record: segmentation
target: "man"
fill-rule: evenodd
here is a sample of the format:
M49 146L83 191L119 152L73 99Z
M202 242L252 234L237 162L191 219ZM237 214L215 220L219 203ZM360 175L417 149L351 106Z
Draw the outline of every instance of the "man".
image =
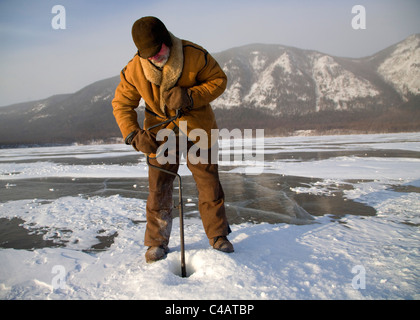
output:
M205 49L191 42L179 39L169 32L163 23L155 17L144 17L133 23L132 36L138 52L122 71L120 75L121 81L117 88L112 102L113 112L126 143L131 145L138 151L148 154L155 154L159 146L156 140L156 136L159 130L165 128L173 130L177 135L188 134L195 129L203 129L209 137L205 146L208 156L217 149L217 139L211 139L211 130L217 128L214 114L209 103L224 92L227 80L226 76L216 61ZM191 161L187 156L187 165L194 177L199 194L199 209L203 225L210 244L213 248L225 252L234 252L233 246L226 237L230 232L225 212L223 189L219 181L218 165L209 161ZM149 247L145 255L147 263L165 258L167 252L172 223L171 211L173 206L172 197L174 176L153 168L149 168L149 193L146 210L147 221L144 244ZM178 171L180 154L178 149L177 162L161 164L156 159L150 158L151 164L173 172ZM138 124L136 110L142 97L146 103L143 131ZM159 126L159 124L175 116L178 112L182 115L174 121ZM188 141L187 147L189 151L194 142ZM186 121L186 126L180 126L180 121ZM202 142L199 148L203 148Z

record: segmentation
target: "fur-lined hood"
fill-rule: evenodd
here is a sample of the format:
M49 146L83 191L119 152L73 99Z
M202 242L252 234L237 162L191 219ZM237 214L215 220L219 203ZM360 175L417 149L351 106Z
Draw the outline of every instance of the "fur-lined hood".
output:
M176 37L171 33L170 33L172 45L169 58L162 70L161 70L154 65L148 60L140 57L140 61L143 69L144 74L147 80L156 85L160 87L160 108L163 114L165 111L165 102L162 97L162 93L174 87L181 75L183 68L183 51L182 40Z

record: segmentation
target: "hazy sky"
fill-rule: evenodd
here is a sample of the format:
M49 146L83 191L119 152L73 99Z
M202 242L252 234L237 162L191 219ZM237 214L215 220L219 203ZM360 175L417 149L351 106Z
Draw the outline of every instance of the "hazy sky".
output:
M131 27L134 21L143 16L152 15L159 17L175 36L198 43L212 53L251 43L271 43L316 50L336 56L357 57L369 56L415 33L420 33L420 0L372 0L368 1L350 0L321 1L241 0L179 0L117 0L113 1L87 0L0 0L0 106L48 97L54 94L74 92L93 82L117 75L137 50L131 40ZM366 10L366 29L352 29L352 20L356 14L351 11L354 5L362 5ZM66 29L54 29L51 23L56 14L51 12L55 4L65 7Z

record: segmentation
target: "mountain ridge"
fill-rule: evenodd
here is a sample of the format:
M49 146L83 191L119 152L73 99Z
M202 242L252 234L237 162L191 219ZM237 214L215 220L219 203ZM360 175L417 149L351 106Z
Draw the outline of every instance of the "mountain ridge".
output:
M228 76L227 88L223 95L211 103L220 128L264 128L267 135L289 135L299 131L318 133L335 132L357 132L416 131L420 129L419 106L420 98L420 34L415 34L371 56L356 59L337 57L316 51L274 44L251 44L226 50L213 55ZM119 75L97 81L72 94L62 94L35 101L15 104L0 108L0 147L19 145L85 143L92 141L115 141L121 135L113 117L111 103L119 79ZM139 103L138 119L142 123L144 103Z

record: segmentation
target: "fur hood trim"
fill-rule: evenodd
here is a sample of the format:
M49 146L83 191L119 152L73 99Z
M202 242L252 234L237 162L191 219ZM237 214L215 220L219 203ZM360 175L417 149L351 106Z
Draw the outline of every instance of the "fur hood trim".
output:
M168 90L175 86L177 82L181 75L183 68L183 49L182 40L176 37L171 33L170 33L172 45L169 58L162 70L161 70L155 66L148 60L140 57L140 61L143 69L144 74L147 80L156 85L160 87L160 108L163 114L165 114L165 102L162 96L163 92Z

